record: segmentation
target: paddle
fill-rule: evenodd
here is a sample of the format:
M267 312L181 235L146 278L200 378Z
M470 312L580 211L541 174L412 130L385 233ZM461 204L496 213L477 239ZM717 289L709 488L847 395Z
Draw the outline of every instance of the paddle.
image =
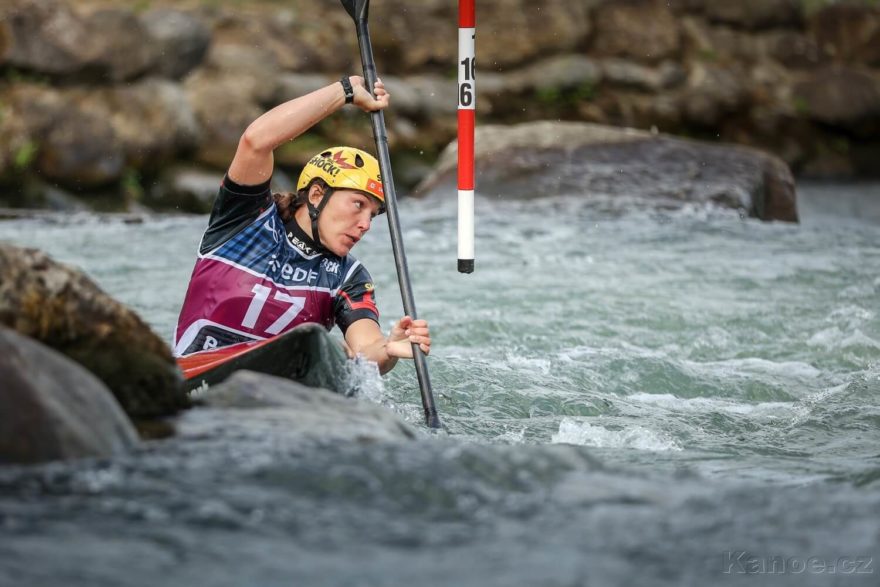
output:
M392 246L405 313L416 320L417 316L410 282L396 204L396 194L394 186L388 147L388 140L383 111L371 112L371 120L380 166ZM367 22L369 5L369 0L341 0L342 5L353 19L356 27L364 75L367 86L372 92L377 76ZM426 423L430 428L440 428L440 422L434 402L425 356L417 344L412 344L413 355L420 388Z

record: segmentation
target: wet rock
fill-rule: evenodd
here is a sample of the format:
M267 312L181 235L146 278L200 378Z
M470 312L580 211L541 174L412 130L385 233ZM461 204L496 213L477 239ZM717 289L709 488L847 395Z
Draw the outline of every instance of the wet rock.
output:
M630 58L643 62L654 63L677 56L680 49L680 30L675 16L666 3L659 0L619 0L606 3L596 10L595 19L595 35L592 45L592 51L599 56L622 57Z
M365 442L411 440L417 435L409 425L389 410L365 400L351 398L320 388L308 387L286 379L248 371L238 371L225 381L199 394L199 401L211 408L235 412L235 421L250 429L268 429L287 439L308 438L321 441L352 441ZM198 409L188 414L178 429L183 436L196 431L193 427L206 422L204 410ZM222 426L228 428L228 419L223 419Z
M13 0L0 8L0 21L7 47L5 54L6 63L24 69L50 74L70 74L82 69L92 56L84 48L90 47L90 32L84 21L63 0Z
M191 13L173 9L152 9L141 16L141 20L155 47L158 58L155 70L157 74L173 79L180 79L201 64L211 43L211 31L204 22Z
M304 95L311 92L322 88L338 80L338 78L322 74L309 74L290 73L279 76L276 83L275 93L271 101L275 104L280 104L284 102ZM398 107L397 95L395 92L395 108ZM388 81L387 76L382 78L388 87Z
M504 74L501 89L506 92L517 93L552 90L569 90L586 84L595 85L602 79L602 70L594 60L580 55L561 55L542 60L524 68Z
M118 180L122 175L125 161L108 120L104 117L80 110L62 90L37 84L18 84L2 95L5 114L0 126L4 131L0 140L0 161L6 172L23 171L19 167L37 169L44 178L74 188L103 185Z
M277 76L277 65L267 49L259 46L249 47L227 43L215 43L211 48L206 64L185 79L184 84L185 93L203 133L197 159L213 167L225 169L234 156L240 137L250 123L270 108L277 104L272 101L279 93L279 84Z
M665 61L657 67L649 67L626 60L610 58L605 60L601 63L602 71L602 78L606 83L618 86L633 88L645 91L658 92L678 85L686 79L686 72L679 64L669 61Z
M60 0L13 0L3 10L7 37L11 39L6 55L7 62L17 68L69 79L83 79L108 82L117 82L132 79L146 72L155 62L157 55L144 27L130 11L113 9L99 10L91 14L79 14L69 4Z
M728 24L752 30L772 27L797 26L801 20L800 3L796 0L738 0L734 2L719 2L715 0L704 0L703 12L711 21Z
M351 20L339 6L321 12L319 25L314 19L315 5L301 0L293 0L284 4L285 8L268 8L264 5L262 10L243 6L221 12L213 22L213 32L212 47L225 45L246 48L258 48L266 54L268 62L276 64L282 71L299 72L330 72L359 71L357 43Z
M793 177L785 162L755 149L691 141L639 131L582 123L535 122L511 126L482 126L477 129L475 147L478 193L488 196L515 198L568 194L591 198L632 200L646 205L678 207L688 203L709 203L743 210L750 215L766 220L798 221ZM445 150L433 172L416 190L418 196L433 190L454 188L457 151L455 142Z
M91 47L88 68L93 71L99 80L117 82L132 80L146 73L155 65L159 56L156 47L143 24L133 13L125 9L108 9L98 11L90 15L86 22L90 33Z
M796 104L812 119L826 124L840 126L863 136L872 136L880 127L880 82L870 71L842 66L832 66L815 72L807 79L794 85L793 94Z
M480 5L480 12L493 15L477 26L476 46L477 66L494 71L533 60L539 57L574 50L585 42L589 34L589 7L600 3L595 0L576 2L566 2L562 0L547 0L538 3L527 0L485 0ZM382 26L370 31L378 61L394 65L398 73L408 73L424 69L428 66L446 66L457 61L457 16L454 5L444 0L425 0L419 3L399 4L384 2L371 6L370 22L383 22Z
M698 125L710 127L718 125L724 116L746 105L748 97L744 73L740 68L710 64L696 64L692 68L688 77L686 88L681 97L681 110L687 120Z
M6 114L0 122L0 174L14 172L21 166L35 168L45 178L70 188L82 190L117 183L123 176L127 167L142 169L160 165L194 149L199 140L201 130L181 86L168 81L154 78L130 84L89 89L80 86L58 89L39 84L18 84L1 96Z
M758 35L755 44L759 53L758 59L764 63L769 59L791 68L805 68L814 67L820 63L826 58L825 53L814 39L801 32L792 30L775 30Z
M30 464L56 460L90 457L109 457L132 447L137 441L137 433L107 387L86 369L57 352L11 330L0 327L0 378L3 382L3 391L0 395L0 463Z
M809 29L821 49L840 61L857 62L875 66L880 65L880 6L871 6L861 3L841 2L828 5L813 15L809 22Z
M193 167L176 167L167 170L162 174L160 182L148 192L145 203L152 208L201 213L209 213L223 177L223 173L207 171Z
M59 351L88 369L108 386L126 413L133 418L152 418L171 414L186 406L188 401L182 385L181 375L167 345L132 311L114 300L102 291L86 276L68 267L55 262L40 251L0 245L0 323Z
M202 130L184 91L179 84L159 78L149 78L138 82L94 91L75 92L75 97L81 110L108 121L113 133L113 139L123 154L127 165L138 169L151 168L174 161L178 156L194 150L200 141Z

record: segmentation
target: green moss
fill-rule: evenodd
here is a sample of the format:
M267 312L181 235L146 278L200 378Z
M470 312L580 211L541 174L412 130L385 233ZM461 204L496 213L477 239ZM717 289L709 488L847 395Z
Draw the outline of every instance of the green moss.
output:
M700 50L697 55L700 60L707 62L719 62L719 55L717 51L713 49L709 48L705 48Z
M127 201L132 202L142 200L145 192L139 171L133 168L127 168L124 173L121 180L120 185Z
M134 13L138 14L143 13L147 11L151 8L151 0L135 0L132 5L131 9Z
M5 71L5 81L11 84L16 84L27 83L43 85L49 85L50 82L47 76L30 72L26 72L11 68Z
M17 171L23 171L29 168L33 162L39 150L39 146L33 141L28 140L15 151L14 158L14 166Z
M832 140L830 144L830 147L833 152L840 154L849 154L851 149L850 143L847 139L842 137L839 137Z
M297 166L301 166L312 156L322 149L331 146L327 139L316 134L308 133L282 145L274 153L276 162L281 165L290 167Z
M796 113L802 116L808 115L810 111L809 104L805 98L801 96L795 96L793 99L793 105Z
M536 89L534 96L536 102L543 106L550 107L573 107L580 103L587 101L592 101L596 98L598 91L596 84L591 81L586 81L573 88L565 89L561 89L554 87L541 87Z
M552 87L541 87L536 90L535 96L538 102L547 105L552 105L557 103L560 101L561 93L559 89Z

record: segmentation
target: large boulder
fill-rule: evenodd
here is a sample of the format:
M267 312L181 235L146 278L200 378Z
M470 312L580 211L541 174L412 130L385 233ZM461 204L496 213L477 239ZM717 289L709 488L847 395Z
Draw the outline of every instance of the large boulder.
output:
M807 78L796 84L793 89L794 100L807 116L819 122L844 128L854 133L868 137L875 137L880 127L880 79L869 70L844 66L832 66L815 72Z
M476 39L477 66L492 70L500 69L530 61L543 56L576 50L586 41L590 31L589 6L601 3L597 0L569 2L563 0L545 0L538 2L527 0L481 0L478 13L492 16L483 20L478 16ZM423 0L417 3L378 2L371 6L370 21L383 23L371 31L377 58L382 63L394 66L398 73L413 72L431 66L444 67L457 61L457 15L454 4L444 0Z
M0 6L0 27L4 30L0 34L5 40L5 62L16 67L48 74L68 75L82 69L91 57L84 53L90 45L90 32L83 19L61 0L13 0ZM64 34L52 34L54 30Z
M34 168L45 178L75 188L98 186L118 181L125 169L125 158L108 117L92 111L83 110L77 103L78 98L72 92L38 84L17 84L1 95L6 114L0 124L4 131L0 143L0 175L22 165Z
M13 0L0 9L5 31L1 36L7 37L9 46L5 54L7 63L17 68L67 79L84 79L107 82L118 82L132 79L144 73L154 65L158 56L145 28L134 14L127 10L115 9L99 10L91 14L82 14L72 9L69 3L59 0Z
M161 78L149 78L128 84L114 86L58 88L32 83L15 85L0 94L5 114L0 121L0 174L22 164L22 149L32 149L28 165L36 169L46 178L73 188L97 187L118 182L128 167L143 169L166 163L195 148L200 139L201 129L182 86Z
M76 103L79 111L92 115L109 123L113 137L112 141L124 156L127 165L136 169L153 168L173 162L179 156L195 149L200 142L202 130L185 92L180 85L162 78L148 78L134 83L87 91L69 92L70 102Z
M797 26L802 19L800 0L739 0L731 2L712 0L703 0L703 11L711 21L727 24L752 30L773 27Z
M182 377L167 345L135 313L106 294L84 275L51 259L43 252L0 244L0 323L53 348L79 363L101 379L111 390L126 413L133 418L153 418L172 414L189 404L182 383Z
M809 29L820 47L839 61L862 63L871 66L880 66L880 6L853 2L840 2L831 4L816 12L809 21Z
M55 460L89 457L109 457L132 447L138 441L136 432L107 387L86 369L57 352L11 330L0 327L0 379L4 383L0 397L0 463L30 464Z
M410 440L416 437L414 429L391 411L368 401L351 398L320 388L308 387L286 379L248 371L238 371L221 384L211 387L198 395L198 402L216 410L235 411L234 421L253 434L255 430L262 435L264 429L286 439L311 439L327 442L348 440L365 442ZM203 434L206 426L218 425L228 429L230 418L221 418L215 421L210 418L210 410L199 409L190 412L178 426L179 434L184 437L188 434Z
M211 42L211 31L205 23L192 13L168 8L152 9L140 16L141 20L159 56L156 68L157 74L173 79L180 79L201 64L206 55Z
M688 203L709 203L743 210L750 215L766 220L798 221L793 177L786 164L778 158L754 149L693 141L639 131L575 122L535 122L508 127L488 125L477 128L475 144L477 190L479 194L512 198L567 194L585 197L619 198L653 205L679 207ZM453 189L456 175L457 149L454 142L443 153L434 171L415 189L418 196L437 189Z
M596 10L595 19L595 33L592 44L592 52L600 56L624 57L643 62L654 63L678 56L681 46L681 32L676 18L669 6L661 0L619 0L606 3Z
M744 72L738 67L698 63L691 68L686 85L680 96L681 109L686 120L698 126L713 127L720 124L724 116L740 109L747 105L748 95Z

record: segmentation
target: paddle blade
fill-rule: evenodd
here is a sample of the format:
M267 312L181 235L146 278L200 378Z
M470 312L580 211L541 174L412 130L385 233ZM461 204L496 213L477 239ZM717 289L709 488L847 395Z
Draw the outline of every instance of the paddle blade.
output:
M343 6L355 22L361 21L366 22L368 17L369 0L340 0Z

